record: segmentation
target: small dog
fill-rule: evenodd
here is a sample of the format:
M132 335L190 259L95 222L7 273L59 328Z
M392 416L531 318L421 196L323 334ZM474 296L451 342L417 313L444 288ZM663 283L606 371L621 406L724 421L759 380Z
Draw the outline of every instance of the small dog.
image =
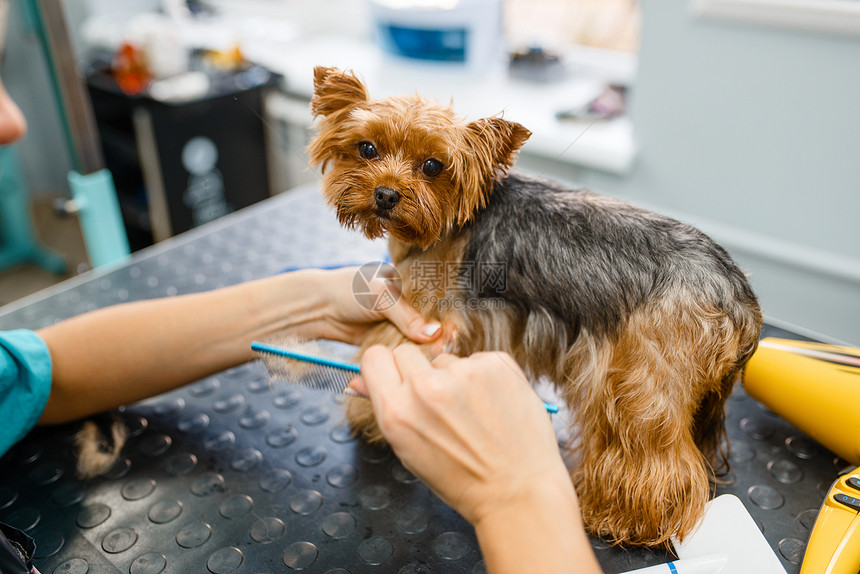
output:
M667 547L671 536L685 537L700 519L718 466L727 466L724 405L740 370L757 346L762 318L757 300L743 273L720 246L692 227L614 199L507 172L530 132L521 125L496 117L465 123L448 108L415 96L370 100L363 84L353 75L331 68L316 67L312 113L321 120L308 149L312 164L323 166L323 192L342 225L360 229L369 239L388 235L391 257L403 281L403 293L424 315L456 328L455 354L501 349L513 356L533 380L545 376L557 384L575 416L572 473L586 525L592 533L618 543ZM382 440L367 400L351 400L347 415L354 428L371 440ZM363 348L378 343L394 346L405 339L391 324L383 324L369 337ZM444 265L458 267L457 281L428 281L421 275ZM462 271L486 268L504 270L504 280L476 280Z

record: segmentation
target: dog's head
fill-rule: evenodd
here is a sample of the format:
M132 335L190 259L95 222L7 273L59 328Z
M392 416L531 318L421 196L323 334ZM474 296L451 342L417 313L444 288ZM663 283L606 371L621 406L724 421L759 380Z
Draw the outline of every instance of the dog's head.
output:
M333 68L316 67L314 81L315 93L310 105L314 116L322 118L308 149L312 165L321 165L324 172L324 196L335 207L341 224L359 228L371 239L388 233L406 243L426 248L455 227L469 222L477 211L486 205L494 181L502 177L512 165L519 149L531 134L521 125L495 117L466 123L456 117L451 109L415 96L370 100L364 86L356 77Z

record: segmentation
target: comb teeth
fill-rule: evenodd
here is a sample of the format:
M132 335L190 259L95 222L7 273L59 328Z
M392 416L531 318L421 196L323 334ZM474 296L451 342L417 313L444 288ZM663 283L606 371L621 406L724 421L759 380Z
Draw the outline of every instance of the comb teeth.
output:
M352 377L349 372L326 366L320 366L317 368L313 369L305 381L297 381L309 387L336 393L341 393L345 391Z
M313 342L300 342L294 340L292 346L280 347L256 341L252 343L252 349L260 354L273 379L280 379L290 383L298 383L310 388L362 397L348 387L349 382L361 371L358 365L319 355L323 348ZM544 406L548 413L554 414L559 411L559 407L551 403L543 402Z
M361 371L357 365L318 355L322 348L312 343L299 343L282 347L254 341L251 349L258 352L272 377L290 383L297 383L310 388L336 393L351 394L348 385L350 380Z

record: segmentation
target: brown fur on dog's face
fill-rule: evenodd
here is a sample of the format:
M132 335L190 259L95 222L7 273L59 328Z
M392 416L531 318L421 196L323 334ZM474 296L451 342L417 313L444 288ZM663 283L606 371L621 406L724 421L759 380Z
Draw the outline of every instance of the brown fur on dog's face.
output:
M309 146L310 162L326 170L323 187L326 198L336 209L341 225L360 228L369 239L389 234L406 243L426 248L455 226L469 222L477 210L485 207L493 182L511 167L519 149L531 133L520 125L497 117L466 123L457 118L451 109L415 96L370 100L362 83L353 75L331 68L316 67L315 72L315 94L311 103L313 115L323 117L318 126L318 134ZM378 188L394 190L400 197L391 210L379 209L375 195Z

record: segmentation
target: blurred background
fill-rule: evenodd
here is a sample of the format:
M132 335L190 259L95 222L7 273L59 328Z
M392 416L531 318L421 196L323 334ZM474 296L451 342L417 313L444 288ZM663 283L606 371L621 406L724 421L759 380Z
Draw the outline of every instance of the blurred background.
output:
M63 279L99 267L266 198L319 180L304 156L311 120L308 107L315 64L351 69L366 82L372 97L418 92L453 105L467 120L501 113L534 132L517 161L519 169L636 203L698 226L729 250L750 276L770 323L826 340L860 344L860 141L860 77L855 72L860 56L860 3L853 0L701 0L641 4L633 0L63 0L11 0L1 74L9 93L26 115L30 128L22 142L0 149L0 304L10 303Z

